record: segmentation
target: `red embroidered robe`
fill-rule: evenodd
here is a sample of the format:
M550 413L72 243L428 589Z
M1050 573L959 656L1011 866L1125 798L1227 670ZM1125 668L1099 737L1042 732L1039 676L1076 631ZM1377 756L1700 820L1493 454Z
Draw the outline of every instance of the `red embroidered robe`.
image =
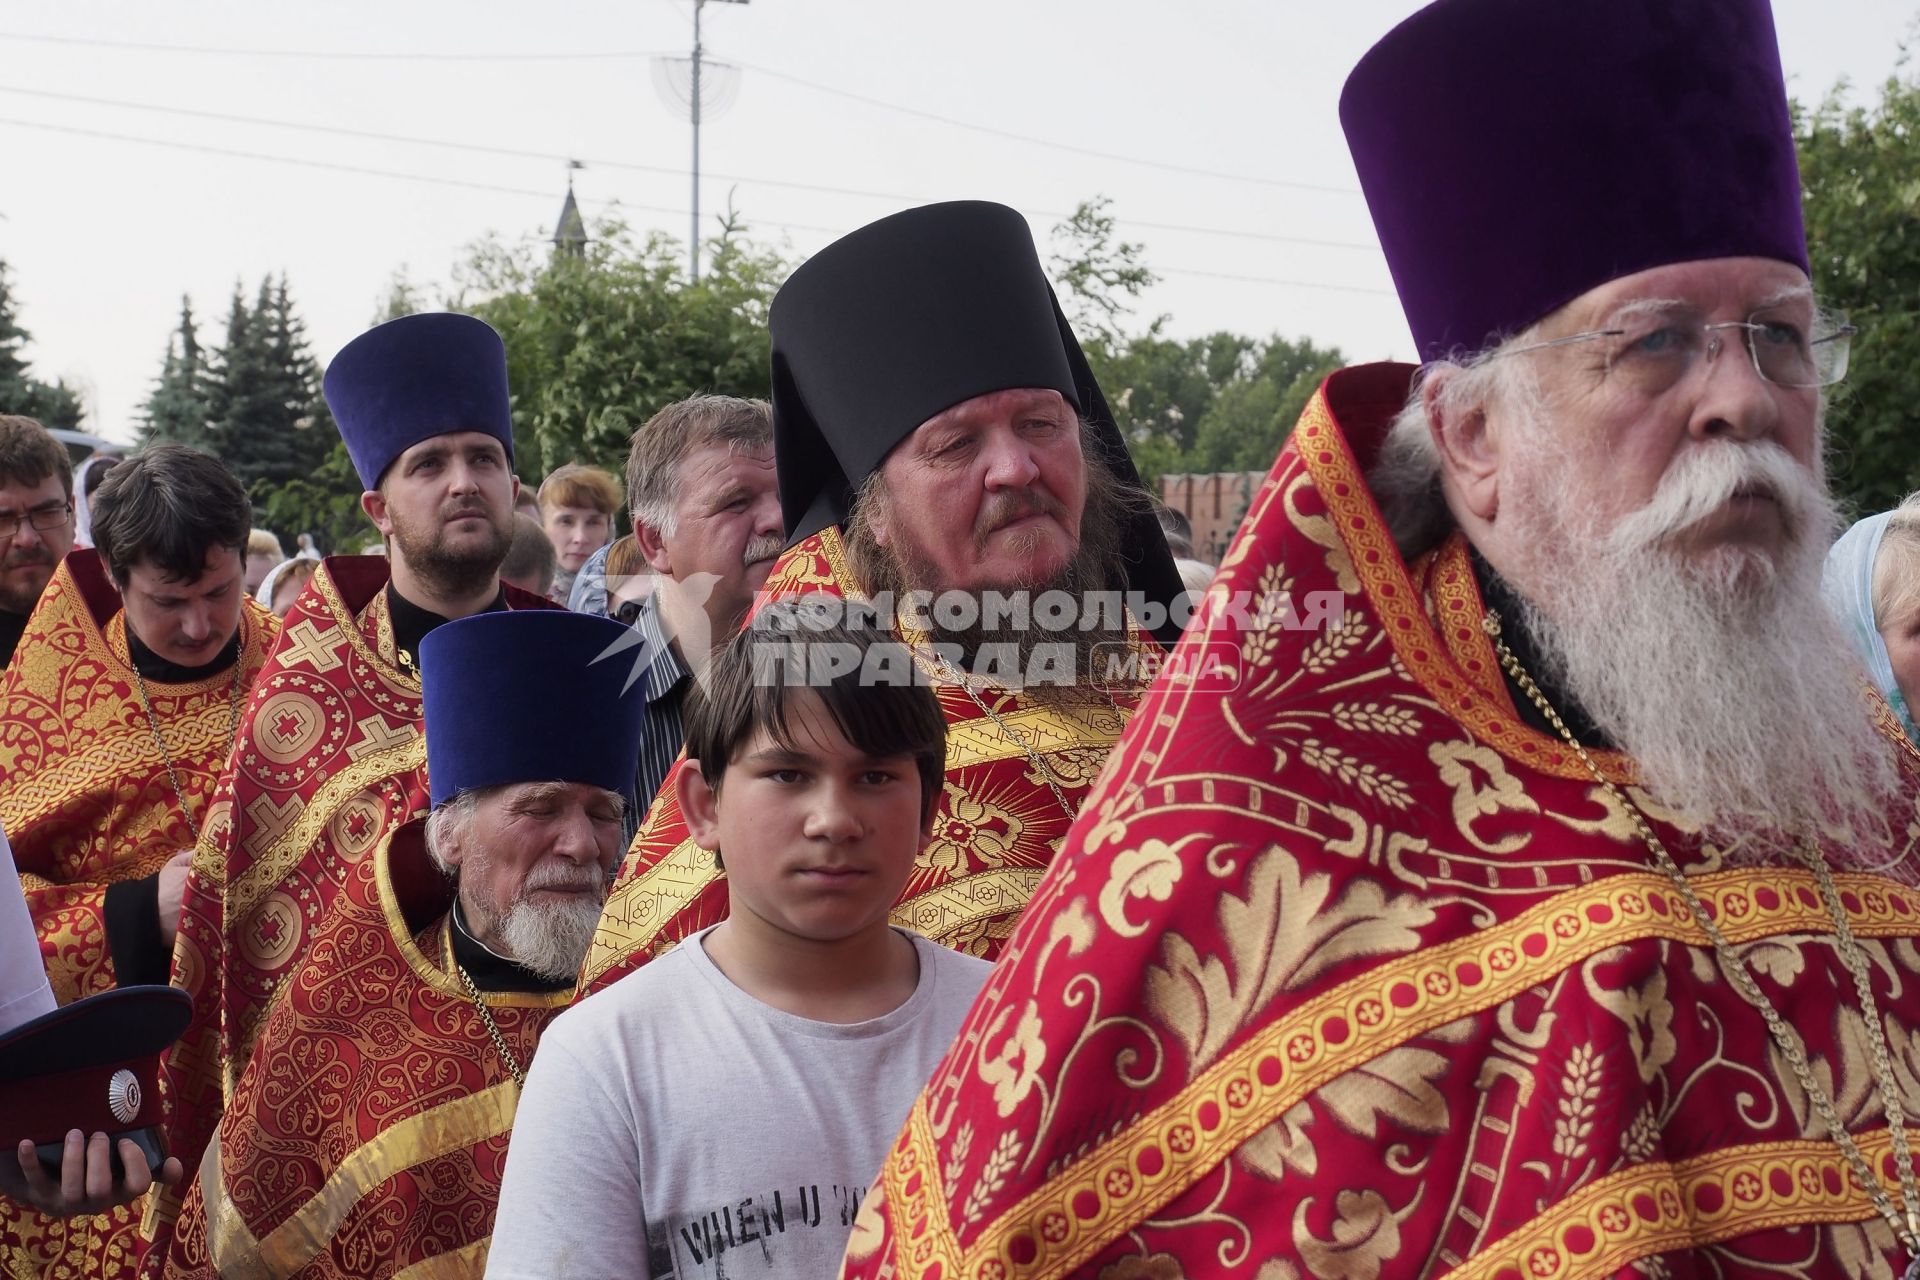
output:
M1221 1277L1279 1280L1861 1277L1898 1275L1908 1262L1777 1051L1760 1014L1740 997L1621 806L1568 749L1519 719L1492 649L1463 538L1404 564L1368 491L1363 474L1409 388L1406 367L1372 366L1338 372L1314 399L1256 499L1175 662L1208 652L1230 679L1153 688L949 1053L911 1113L855 1229L844 1274L952 1280ZM1862 1012L1812 873L1793 859L1736 866L1651 806L1646 814L1832 1089L1842 1120L1899 1201ZM1838 875L1845 911L1869 961L1909 1125L1920 1104L1920 892L1873 874ZM1231 592L1300 594L1330 588L1346 596L1344 627L1297 630L1295 610L1233 611ZM1900 852L1914 856L1911 799L1891 823ZM1605 773L1635 794L1630 760L1597 752ZM1914 755L1888 720L1888 743L1913 778Z

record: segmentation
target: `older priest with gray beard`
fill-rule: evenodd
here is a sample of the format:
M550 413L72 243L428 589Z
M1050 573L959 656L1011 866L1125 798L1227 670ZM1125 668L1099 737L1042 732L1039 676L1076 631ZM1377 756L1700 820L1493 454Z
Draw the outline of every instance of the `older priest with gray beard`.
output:
M520 1088L543 1027L566 1005L622 846L622 794L636 767L640 726L626 658L606 654L627 632L613 621L566 611L491 612L442 624L421 641L425 737L433 813L401 827L354 864L304 960L283 985L188 1196L164 1269L168 1277L247 1275L333 1280L410 1272L478 1275L484 1261ZM586 721L574 713L582 705L600 709Z
M1216 589L1344 590L1345 626L1315 634L1249 624L1209 598L1181 645L1237 652L1246 679L1227 689L1157 685L1140 708L953 1050L908 1120L850 1245L848 1275L1179 1277L1888 1277L1920 1274L1920 1196L1906 1127L1920 1110L1920 874L1915 858L1915 755L1849 670L1819 594L1821 561L1836 524L1820 466L1822 391L1845 372L1848 329L1811 297L1792 131L1766 0L1439 0L1385 36L1350 76L1341 115L1424 367L1370 366L1335 373L1309 406L1225 560Z
M1121 432L1048 283L1024 217L1004 205L959 200L900 212L848 234L816 254L784 283L771 307L774 460L788 547L766 576L762 598L803 593L844 602L848 611L894 631L938 696L949 727L947 771L932 830L895 912L895 922L953 948L993 959L1055 854L1160 653L1147 628L1169 643L1180 635L1184 589ZM625 861L583 973L583 990L598 990L727 913L727 887L711 856L691 840L668 779Z

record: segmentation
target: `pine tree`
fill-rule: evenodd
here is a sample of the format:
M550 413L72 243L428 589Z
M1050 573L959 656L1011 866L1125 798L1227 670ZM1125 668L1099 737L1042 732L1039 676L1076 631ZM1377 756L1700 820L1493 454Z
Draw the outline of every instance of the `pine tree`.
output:
M238 283L231 300L225 340L209 363L208 393L208 447L220 457L252 495L257 483L268 478L273 450L267 439L279 415L276 410L279 393L273 368L270 336L266 333L267 311L271 303L270 286L263 280L255 306L251 311Z
M207 367L198 339L190 298L183 295L179 330L170 337L161 373L142 411L141 444L169 441L204 447L208 445Z
M78 429L84 413L78 395L61 380L49 384L32 376L22 351L31 335L19 323L5 263L0 260L0 413L22 414L36 419L48 427Z
M287 470L275 477L281 481L314 474L327 459L340 439L321 392L321 371L307 341L305 324L295 312L284 271L273 287L266 325L280 399L283 427L277 437Z

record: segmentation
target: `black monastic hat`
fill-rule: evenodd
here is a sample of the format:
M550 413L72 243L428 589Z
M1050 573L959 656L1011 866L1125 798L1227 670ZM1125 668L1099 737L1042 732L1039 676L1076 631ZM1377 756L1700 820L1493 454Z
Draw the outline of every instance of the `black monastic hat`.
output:
M871 223L830 244L792 273L773 301L770 317L775 460L787 536L792 543L846 519L854 492L892 450L925 421L969 398L1015 387L1058 390L1095 429L1104 462L1127 484L1144 489L1116 422L1044 274L1029 228L1018 211L992 202L960 201L919 207ZM1128 520L1122 535L1128 582L1119 584L1167 607L1184 590L1156 517L1145 509ZM1170 622L1159 634L1170 644L1180 630Z

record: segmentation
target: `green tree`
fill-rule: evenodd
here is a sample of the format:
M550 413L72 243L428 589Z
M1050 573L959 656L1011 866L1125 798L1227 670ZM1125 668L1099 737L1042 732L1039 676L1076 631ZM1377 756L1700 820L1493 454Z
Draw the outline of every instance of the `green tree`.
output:
M1320 348L1305 337L1289 341L1276 335L1262 344L1249 345L1246 359L1232 366L1232 376L1219 384L1195 432L1194 446L1187 453L1185 469L1193 472L1267 471L1321 380L1346 361L1338 348Z
M19 322L6 264L0 260L0 412L27 415L50 427L77 429L84 415L84 409L77 393L60 380L50 384L34 377L22 352L31 335Z
M350 554L378 533L359 505L362 487L343 444L336 439L334 445L313 475L293 478L271 489L255 504L256 523L281 535L283 545L291 554L293 538L303 532L313 534L322 551L329 554Z
M1920 78L1897 74L1884 84L1877 104L1848 108L1843 105L1844 83L1813 111L1797 111L1797 137L1815 289L1824 304L1846 312L1857 328L1850 373L1831 398L1828 420L1833 445L1835 486L1843 498L1863 513L1887 509L1920 484L1920 281Z
M250 309L241 287L237 282L229 306L224 342L212 353L206 377L208 417L207 446L219 455L253 497L255 483L263 478L258 435L272 417L276 392L270 345L266 329L267 288L263 281L258 307Z
M170 336L161 372L143 409L139 440L143 445L167 440L205 448L208 442L208 416L205 357L197 338L197 326L190 299L183 294L179 329Z
M515 414L517 471L530 482L569 460L622 469L632 429L662 406L700 391L763 397L769 393L767 307L788 266L776 253L753 245L732 221L710 245L709 267L697 285L685 280L682 251L672 239L658 235L638 243L620 223L606 220L597 227L582 256L488 239L477 244L455 274L454 305L492 323L506 342Z
M1078 205L1071 217L1052 228L1051 273L1066 294L1060 303L1083 345L1109 355L1123 348L1129 340L1123 328L1143 293L1158 280L1145 264L1143 245L1116 239L1110 197L1097 196ZM1156 333L1162 322L1157 319L1148 326L1148 334Z
M405 265L394 271L389 280L386 292L376 309L371 324L376 325L429 309L430 305L422 289L413 282Z
M257 509L259 521L283 535L283 543L302 532L312 533L325 552L349 554L378 533L359 505L363 487L323 396L315 396L308 432L320 454L311 474L298 475L271 489ZM371 318L373 326L431 307L423 291L412 283L404 267L395 271Z
M218 454L247 489L262 524L288 536L312 531L326 547L337 548L366 529L358 508L359 488L320 393L320 368L312 354L285 277L262 279L250 306L238 284L230 303L224 343L214 352L205 372L206 446Z

